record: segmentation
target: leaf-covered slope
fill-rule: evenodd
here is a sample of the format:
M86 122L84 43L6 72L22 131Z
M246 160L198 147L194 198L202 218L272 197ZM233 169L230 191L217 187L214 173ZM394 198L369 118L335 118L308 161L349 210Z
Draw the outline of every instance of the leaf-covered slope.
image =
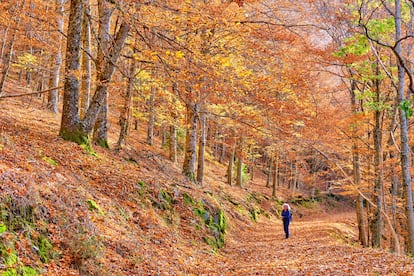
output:
M292 226L293 238L285 242L278 216L280 203L263 194L264 182L250 184L245 190L225 185L224 167L213 162L208 163L206 183L202 188L190 183L181 176L180 168L167 160L163 150L145 145L138 132L133 132L129 142L131 146L119 151L96 149L96 153L91 153L75 144L64 141L57 137L59 118L33 106L32 100L1 101L0 126L0 203L1 215L0 236L0 271L23 274L36 273L48 275L75 275L94 274L98 275L187 274L222 274L227 275L288 273L294 275L310 275L328 272L335 274L395 273L404 275L413 269L410 259L397 257L385 252L363 249L350 243L355 237L355 227L350 224L339 224L332 220L310 221L309 214L314 218L320 216L325 210L308 211L307 207L295 206L298 211ZM299 219L298 213L305 213L304 219Z

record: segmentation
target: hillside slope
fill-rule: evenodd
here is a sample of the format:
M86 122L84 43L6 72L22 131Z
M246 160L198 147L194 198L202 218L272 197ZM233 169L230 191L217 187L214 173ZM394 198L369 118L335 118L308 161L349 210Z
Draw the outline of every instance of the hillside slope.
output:
M168 161L163 150L147 146L139 132L132 132L128 147L119 152L97 148L95 153L89 152L75 144L58 138L59 116L43 111L38 97L0 101L0 268L7 275L145 275L208 274L239 275L254 274L265 275L277 273L293 275L311 275L329 272L333 275L346 274L385 274L412 275L413 268L412 259L397 257L386 252L363 249L354 244L355 232L352 215L331 217L324 215L326 210L295 207L304 217L295 219L292 227L293 237L289 241L282 240L281 226L278 217L281 201L271 199L262 181L250 183L245 189L226 186L223 166L212 161L208 162L206 182L203 187L195 186L180 175L180 167ZM114 141L116 133L109 133Z

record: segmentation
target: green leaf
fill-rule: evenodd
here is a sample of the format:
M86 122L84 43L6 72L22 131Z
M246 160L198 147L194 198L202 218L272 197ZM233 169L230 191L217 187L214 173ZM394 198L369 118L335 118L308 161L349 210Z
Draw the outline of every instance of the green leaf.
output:
M7 229L6 225L5 225L2 223L0 223L0 234L1 234L7 231Z
M410 119L412 116L414 112L413 108L412 110L412 106L410 102L411 101L405 100L401 102L398 107L403 111L408 119Z
M43 156L42 159L49 164L53 166L57 166L58 165L57 161L56 161L51 158L47 156Z
M90 199L87 200L88 208L91 211L96 210L99 214L104 215L104 213L101 208L94 200Z

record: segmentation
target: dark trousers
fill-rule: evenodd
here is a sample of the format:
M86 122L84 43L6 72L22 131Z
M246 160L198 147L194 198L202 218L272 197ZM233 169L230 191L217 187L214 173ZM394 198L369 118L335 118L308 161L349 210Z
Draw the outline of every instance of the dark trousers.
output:
M286 238L289 238L289 226L290 220L288 219L283 219L284 233L285 231Z

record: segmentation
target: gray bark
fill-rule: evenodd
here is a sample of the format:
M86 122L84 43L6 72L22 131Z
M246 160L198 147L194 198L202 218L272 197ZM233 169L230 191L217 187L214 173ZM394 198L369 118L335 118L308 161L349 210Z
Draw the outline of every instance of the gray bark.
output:
M383 182L383 162L382 139L382 111L378 109L374 109L374 125L373 134L375 155L374 156L374 172L375 176L374 185L374 202L376 203L376 207L372 209L374 211L371 223L372 239L372 247L381 247L382 232L383 222L382 214ZM380 82L378 79L374 81L375 95L375 102L380 103ZM375 75L379 75L379 69L376 64L375 71L376 69Z
M227 183L231 186L232 186L233 174L234 161L236 152L236 141L234 141L232 146L232 150L230 151L229 162L227 172Z
M86 4L84 16L83 20L82 35L82 46L83 50L81 58L81 64L82 78L80 92L80 104L79 102L80 110L80 118L84 119L83 118L89 105L90 100L91 82L91 60L89 55L91 52L91 36L90 15L89 0L88 0Z
M172 162L177 163L177 133L175 125L171 125L170 127L170 131L169 150L169 158Z
M353 122L354 126L352 130L352 145L353 167L353 178L354 184L358 187L360 187L361 181L361 177L360 158L358 142L358 137L355 119ZM361 242L362 246L367 247L368 243L366 229L367 229L364 209L363 198L359 193L356 199L356 212L358 228L359 240ZM351 86L350 91L352 111L355 115L358 113L359 109L357 105L356 95L355 94L356 86L355 81L351 80Z
M236 182L239 187L242 187L243 185L243 172L244 156L243 152L244 144L244 137L242 134L240 138L239 147L237 153L237 161L238 159L237 166L237 171Z
M188 177L191 181L195 182L195 169L197 158L196 154L197 138L197 121L198 105L189 103L187 106L187 123L186 138L185 153L183 167L183 174Z
M408 119L405 112L404 113L401 109L399 113L400 123L401 155L402 183L404 188L405 194L406 211L408 230L407 238L408 242L408 247L406 250L408 254L414 254L414 225L413 204L413 200L410 169L411 167L411 163L408 128ZM401 44L400 38L402 37L401 32L401 4L400 0L395 0L395 18L396 32L395 39L397 42L394 52L397 56L398 62L397 66L398 70L398 96L399 104L403 103L406 99L404 90L405 74L403 64Z
M147 133L147 144L149 145L153 145L154 134L155 120L155 100L157 89L156 87L152 87L151 92L150 98L148 102L149 109L149 113L148 115L149 117Z
M82 121L79 120L79 110L78 106L79 100L79 81L74 73L79 69L81 32L82 28L83 4L81 0L71 1L67 43L67 60L65 70L66 74L62 121L60 135L65 139L82 144L86 143L90 144L88 138L93 130L100 111L105 104L105 100L107 96L107 89L110 82L123 46L129 32L130 26L123 21L110 48L108 53L97 67L99 68L97 77L98 83L96 90L88 109Z
M275 197L276 197L276 187L280 186L279 185L279 158L277 153L276 156L272 159L274 159L273 164L274 170L273 168L273 173L272 190L272 196Z
M270 185L272 177L272 158L268 159L268 161L266 165L267 166L266 171L267 172L266 177L266 186L267 188L271 186Z
M207 128L207 122L205 106L203 103L200 116L200 124L201 132L199 140L199 148L198 159L197 176L197 180L198 184L202 185L203 183L204 178L205 150L206 146Z
M57 51L52 56L52 62L53 66L51 70L51 75L49 81L49 87L53 88L59 86L60 76L60 70L62 62L61 43L62 39L62 35L64 27L63 16L64 4L64 0L56 0L55 4L56 6L56 11L57 15L56 22L58 30L57 39ZM59 99L58 89L53 89L48 94L48 98L47 109L54 113L58 113L58 97Z
M65 139L76 142L80 144L87 142L87 138L82 134L82 130L79 124L78 107L79 85L79 81L75 72L79 69L80 61L80 42L82 25L83 7L83 0L72 0L70 7L66 52L65 73L64 89L63 110L59 135Z
M119 122L120 128L120 132L116 148L120 149L123 145L125 141L128 134L129 127L132 114L132 97L134 89L135 79L136 63L134 59L131 60L128 82L128 86L126 92L124 96L124 104L120 114Z

